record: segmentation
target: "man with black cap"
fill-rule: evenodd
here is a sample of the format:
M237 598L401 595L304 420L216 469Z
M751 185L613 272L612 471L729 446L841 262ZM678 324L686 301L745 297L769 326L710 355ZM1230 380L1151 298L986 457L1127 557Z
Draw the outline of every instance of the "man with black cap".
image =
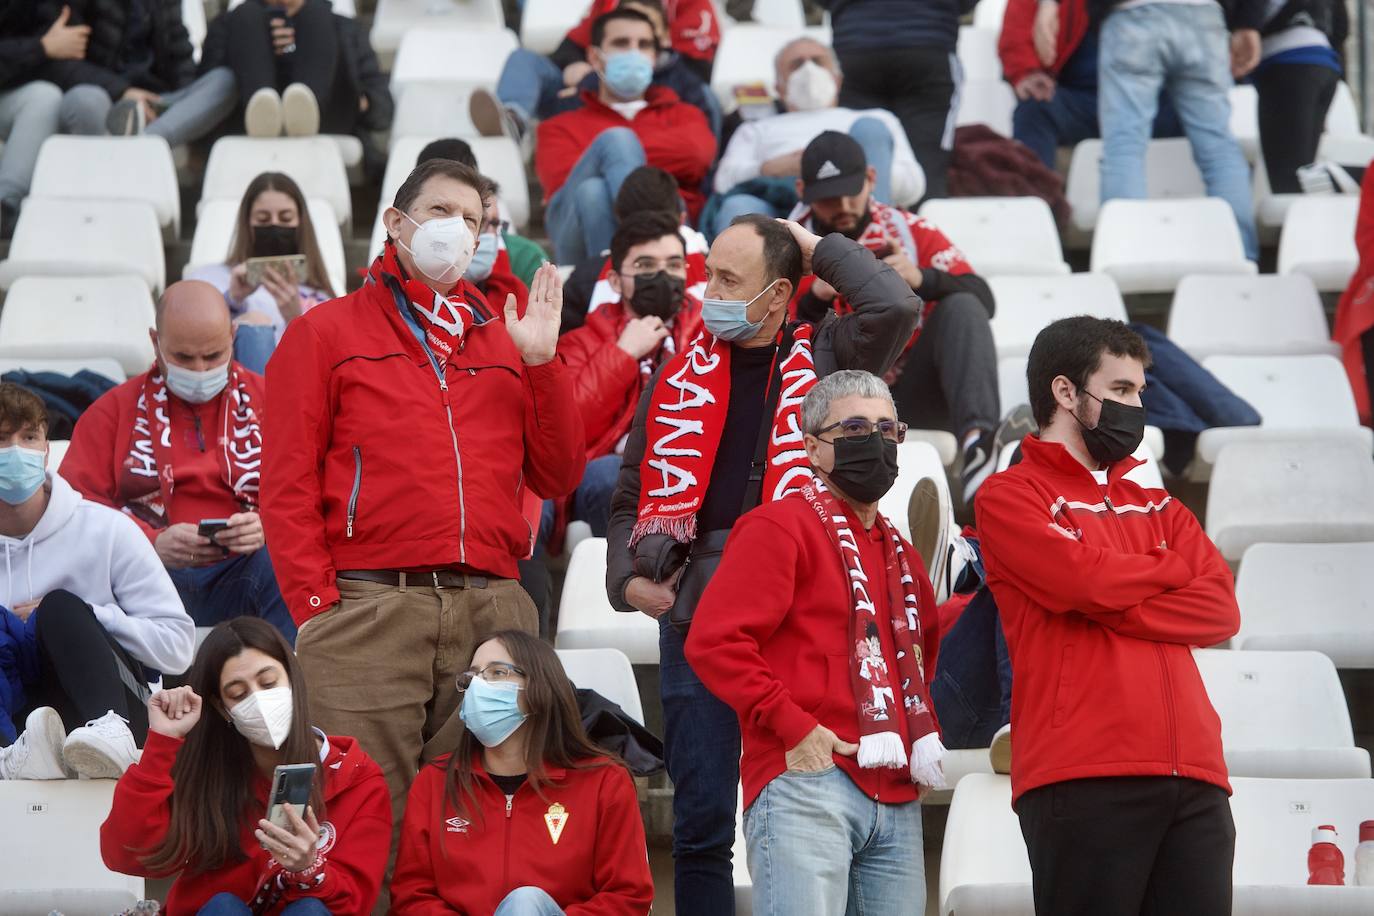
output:
M894 269L925 303L922 319L890 381L901 419L914 428L945 429L956 435L963 453L962 490L965 505L996 466L996 433L1000 418L996 353L989 322L994 310L993 294L960 252L931 222L917 215L872 199L876 175L859 144L846 134L828 130L815 138L803 152L797 192L801 202L790 217L820 236L835 231L859 242ZM799 287L797 316L810 321L832 309L845 315L851 304L831 286L816 278L805 278Z

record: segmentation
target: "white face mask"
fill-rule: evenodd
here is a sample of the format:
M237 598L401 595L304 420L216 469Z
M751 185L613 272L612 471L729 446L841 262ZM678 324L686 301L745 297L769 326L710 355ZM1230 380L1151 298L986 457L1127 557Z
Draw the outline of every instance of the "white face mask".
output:
M831 108L835 104L838 93L838 86L833 74L815 62L808 60L791 73L786 83L785 102L795 111L811 111Z
M227 387L229 363L224 364L201 371L190 370L174 364L163 355L162 359L165 369L165 378L168 389L181 400L194 404L206 403L219 395Z
M286 739L293 724L293 695L290 687L276 687L251 693L228 711L233 727L252 744L279 749Z
M462 277L473 257L475 248L473 235L462 216L429 220L421 224L406 214L402 214L418 227L409 246L397 238L397 243L411 255L418 270L431 281L443 284L454 284Z

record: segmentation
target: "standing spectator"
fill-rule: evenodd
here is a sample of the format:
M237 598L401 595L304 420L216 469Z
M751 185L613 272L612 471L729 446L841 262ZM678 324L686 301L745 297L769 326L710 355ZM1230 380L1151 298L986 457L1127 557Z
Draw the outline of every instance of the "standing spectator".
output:
M897 479L897 446L906 435L883 380L866 372L841 371L818 381L800 404L805 449L816 479L787 497L759 507L738 521L718 571L702 596L687 643L687 657L711 692L735 709L743 735L742 773L745 832L755 908L764 913L921 912L926 900L919 787L943 788L942 746L930 700L923 660L934 655L939 636L934 596L918 556L876 505Z
M988 480L977 499L977 526L991 589L1000 612L1012 668L1012 797L1029 853L1037 914L1185 912L1202 916L1230 914L1234 829L1219 719L1211 706L1190 650L1224 641L1238 629L1239 616L1229 567L1189 510L1162 490L1145 489L1123 476L1139 463L1131 457L1143 435L1145 416L1140 395L1150 357L1143 340L1120 322L1084 316L1059 320L1040 332L1031 349L1027 372L1031 404L1040 433L1023 439L1022 462Z
M5 632L19 636L18 665L23 697L11 696L14 707L4 712L18 720L27 712L26 733L0 752L0 777L60 779L72 772L90 778L116 778L135 761L147 733L146 703L161 672L178 675L191 664L195 629L156 553L134 522L118 512L85 499L61 477L45 468L48 450L47 423L42 401L20 386L0 382L0 545L9 559L0 578Z
M922 217L872 199L876 176L858 143L847 135L829 130L816 138L804 151L797 188L803 202L791 217L818 234L838 232L868 248L890 265L924 302L924 316L899 367L892 389L903 421L918 428L950 430L959 440L963 456L961 475L965 505L997 464L995 437L1000 418L996 352L989 322L995 308L991 289L940 230ZM852 304L819 278L801 283L796 315L806 320L817 320L828 311L847 312Z
M212 286L195 280L171 284L158 303L156 330L152 332L156 365L103 395L80 417L64 465L66 478L88 499L121 510L136 522L168 570L187 610L199 627L244 615L262 617L293 641L296 630L277 584L258 512L263 443L264 379L232 360L232 325L222 297ZM212 537L201 536L199 526L215 520L225 523Z
M1260 38L1256 29L1262 18L1263 0L1238 0L1228 8L1233 30L1228 46L1226 18L1220 1L1134 0L1090 0L1094 15L1101 18L1098 109L1103 141L1101 172L1101 200L1147 198L1145 155L1161 89L1167 88L1210 196L1222 198L1234 211L1247 259L1258 260L1258 247L1248 165L1229 127L1232 78L1241 78L1254 68L1260 57Z
M652 64L659 49L651 21L640 11L620 7L597 18L592 29L592 45L586 54L602 79L598 94L583 93L584 107L550 118L539 126L535 164L546 198L546 220L558 263L569 264L607 248L616 226L613 204L625 176L645 162L665 169L677 179L692 219L703 206L702 184L716 153L716 140L703 113L682 102L670 88L650 85Z
M820 239L795 224L748 214L716 238L707 261L711 276L703 306L704 332L660 368L646 386L633 419L613 500L608 541L607 595L620 612L642 612L659 621L666 764L673 784L676 913L733 913L732 845L741 748L740 725L733 710L706 689L684 656L685 632L735 520L756 506L780 498L811 478L799 423L800 401L815 380L847 367L883 373L891 367L918 321L918 300L896 272L858 244L836 233ZM786 312L801 276L812 269L849 299L855 310L844 316L826 315L814 324L788 322Z
M890 112L880 109L857 111L835 105L842 79L832 50L810 37L801 37L786 44L775 57L776 85L782 113L744 122L732 135L714 174L714 190L725 197L716 213L713 228L718 234L738 215L749 212L782 217L795 202L794 182L800 175L803 148L825 130L848 132L862 147L877 176L874 191L878 200L891 204L914 205L925 191L925 178L900 123ZM758 195L765 190L788 199L787 206L779 207Z
M926 197L947 196L947 173L954 140L957 90L964 77L956 53L959 18L972 10L977 0L934 0L918 4L907 0L818 0L830 13L834 45L844 77L838 104L854 110L888 109L899 118L926 177Z
M145 133L163 137L172 148L208 135L232 110L235 99L233 74L225 67L206 68L197 76L190 41L181 17L181 0L67 0L71 23L91 26L90 36L84 59L54 61L44 72L65 91L60 117L63 132L86 135L135 135ZM41 8L57 14L59 5L55 0L38 0Z
M353 733L386 774L397 824L417 767L453 747L458 727L455 678L467 666L481 634L505 627L537 632L537 609L515 579L518 559L529 555L534 533L521 511L524 488L545 499L572 492L583 471L583 432L556 347L561 297L557 269L548 264L536 275L525 317L517 320L512 296L500 320L463 274L472 258L490 189L486 179L462 163L436 158L415 167L384 214L389 239L362 289L318 307L291 323L268 367L267 438L274 443L264 460L264 523L288 608L300 628L296 649L312 690L312 718L327 731Z
M1367 425L1371 424L1371 407L1374 403L1374 167L1365 171L1361 186L1361 196L1355 231L1355 240L1359 258L1358 267L1338 303L1331 338L1342 347L1342 359L1362 422Z

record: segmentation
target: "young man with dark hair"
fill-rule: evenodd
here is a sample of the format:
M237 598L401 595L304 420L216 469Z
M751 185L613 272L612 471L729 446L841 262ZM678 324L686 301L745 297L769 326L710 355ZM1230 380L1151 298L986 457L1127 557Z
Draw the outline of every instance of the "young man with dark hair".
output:
M1059 320L1040 332L1030 352L1027 371L1031 403L1041 433L1023 439L1023 461L986 481L976 501L977 524L990 587L997 602L1012 664L1012 796L1029 852L1037 914L1230 914L1234 833L1219 719L1210 704L1190 649L1223 642L1238 630L1239 617L1230 570L1193 515L1163 490L1145 489L1124 476L1140 463L1131 456L1143 437L1145 418L1140 395L1150 357L1144 341L1121 322L1084 316Z

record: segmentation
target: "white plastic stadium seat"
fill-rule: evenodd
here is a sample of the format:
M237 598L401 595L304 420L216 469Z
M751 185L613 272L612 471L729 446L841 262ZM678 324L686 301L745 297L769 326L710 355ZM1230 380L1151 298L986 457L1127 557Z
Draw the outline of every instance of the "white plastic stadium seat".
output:
M0 289L7 289L21 276L51 276L55 277L133 275L156 293L165 286L165 265L162 236L155 210L148 202L42 198L31 195L24 201L6 261L0 263Z
M1229 102L1231 110L1230 131L1240 145L1248 160L1253 164L1259 156L1258 99L1257 91L1251 83L1231 87L1229 94Z
M1309 197L1302 193L1273 193L1262 157L1253 172L1252 190L1255 206L1257 227L1263 244L1275 244L1289 209L1294 202ZM1336 135L1328 132L1321 137L1316 156L1316 161L1326 161L1348 168L1364 168L1374 157L1374 137L1359 135Z
M995 79L986 78L968 79L959 86L956 92L959 107L956 117L956 126L985 125L1003 137L1011 137L1013 132L1013 116L1017 102L1013 89L999 77Z
M127 276L99 277L24 277L14 283L0 312L0 358L20 361L33 357L81 360L102 357L116 358L128 377L146 371L155 358L148 332L155 320L153 301L146 286L138 278Z
M0 780L0 820L11 828L0 833L0 912L22 916L59 912L75 916L124 912L144 896L144 880L105 869L100 849L99 829L110 811L116 780Z
M920 208L919 214L928 219L963 252L977 274L984 277L1007 275L1064 275L1070 272L1064 260L1058 232L1052 212L1042 199L1034 197L962 197L927 200Z
M975 28L990 30L1000 35L1007 4L1006 0L980 0L974 8L972 23Z
M48 458L48 468L54 471L59 471L63 460L70 446L70 440L62 440L50 439L48 442L49 449Z
M938 487L945 491L948 499L948 486L944 465L935 447L926 442L906 441L898 446L898 477L886 494L880 499L878 509L906 539L910 540L911 536L908 514L908 503L912 492L921 478L932 477Z
M351 18L356 18L356 7L355 0L331 0L332 9L335 14ZM245 0L229 0L227 9L231 10L242 4Z
M470 88L483 87L494 90L507 58L518 46L518 39L514 32L499 26L477 27L453 27L413 29L404 34L391 71L390 86L394 96L401 97L409 84L418 82L439 83Z
M1318 441L1312 442L1234 442L1223 447L1215 460L1207 503L1205 530L1229 562L1236 563L1250 545L1263 542L1314 543L1374 540L1374 465L1367 447L1349 441ZM1305 602L1294 606L1294 612L1306 606Z
M643 724L644 718L640 695L630 660L620 650L612 648L590 649L557 649L557 653L567 675L575 687L594 690L605 698L619 705L630 717Z
M741 786L737 800L737 810L735 814L735 835L732 847L732 867L735 892L735 916L752 916L752 881L747 865L747 846L743 833L743 792Z
M249 184L262 172L283 172L293 179L307 198L320 198L332 205L338 225L348 229L352 215L351 194L346 170L337 145L326 137L280 138L270 139L228 136L216 141L209 154L198 212L199 216L208 200L224 199L238 203Z
M1167 336L1196 360L1216 355L1334 355L1340 350L1331 340L1320 296L1309 278L1302 274L1270 275L1251 276L1201 275L1184 277L1176 289L1169 312Z
M161 226L171 240L179 236L181 219L180 196L172 153L165 140L156 136L122 137L97 137L54 135L43 142L29 193L40 197L144 201L153 206Z
M1241 612L1241 628L1231 642L1234 649L1315 650L1329 657L1338 668L1374 668L1374 542L1349 543L1257 543L1245 551L1236 580L1236 593Z
M990 321L999 357L1027 356L1036 337L1047 325L1062 318L1084 315L1128 321L1128 317L1120 292L1110 276L1092 273L1078 273L1062 276L995 276L988 280L997 305L996 315ZM1026 400L1023 396L1015 401L1002 401L1004 411ZM1024 389L1024 358L1020 367Z
M373 18L370 42L384 70L392 67L405 35L414 32L425 32L437 29L460 30L504 27L504 15L501 0L378 0ZM473 50L475 43L462 41L448 48L444 55L451 59L461 59Z
M612 608L606 594L606 539L590 537L577 545L568 564L559 608L558 627L555 644L558 649L589 648L617 648L635 664L658 664L659 626L654 620L641 613L621 613Z
M956 53L963 70L965 81L978 80L1001 81L1003 75L1001 61L997 47L1000 29L981 28L974 26L960 26L958 35Z
M417 82L408 84L405 91L396 101L396 108L390 132L389 148L393 151L401 140L410 137L434 138L436 128L442 126L447 136L468 139L481 136L470 120L469 107L470 90L441 82L431 83Z
M1321 292L1342 292L1358 265L1359 257L1354 238L1355 226L1359 205L1359 195L1306 196L1293 202L1285 215L1278 251L1277 273L1301 273L1310 277Z
M1093 240L1090 270L1111 275L1123 293L1172 291L1184 276L1195 274L1256 274L1256 265L1245 257L1239 230L1230 206L1216 197L1184 200L1112 200L1102 206Z
M1206 196L1205 184L1192 156L1191 146L1185 138L1150 140L1146 152L1146 181L1149 199L1197 198ZM1100 168L1102 156L1102 140L1090 139L1075 145L1068 173L1065 192L1071 208L1073 226L1083 232L1092 232L1096 225L1101 204Z
M547 56L555 51L569 31L578 24L590 6L589 2L569 0L525 0L521 14L521 27L520 38L522 47Z
M20 370L30 372L54 372L65 375L74 375L84 369L103 376L117 383L121 383L127 380L127 373L117 360L109 357L68 358L22 357L18 358L0 357L0 375L13 371Z
M958 782L949 811L940 863L938 913L944 916L959 914L994 914L998 916L1033 916L1032 879L1027 853L1017 817L1011 806L1010 777L980 773L968 774Z
M759 24L770 27L795 31L801 31L806 25L805 17L801 0L755 0L752 11L752 20ZM720 7L724 7L723 2Z
M1325 131L1336 136L1359 136L1363 133L1360 128L1358 108L1349 85L1343 80L1337 85L1325 122Z
M741 85L760 84L772 95L775 90L776 75L774 65L775 57L784 45L803 34L814 38L827 46L831 44L830 29L823 27L809 27L805 29L780 29L754 24L739 24L723 32L712 69L711 86L726 113L735 108L734 88Z
M199 215L188 261L183 271L183 277L203 266L224 263L231 244L240 203L232 200L220 199L204 202ZM332 206L323 199L307 199L307 207L328 276L336 294L341 295L347 290L344 247Z

